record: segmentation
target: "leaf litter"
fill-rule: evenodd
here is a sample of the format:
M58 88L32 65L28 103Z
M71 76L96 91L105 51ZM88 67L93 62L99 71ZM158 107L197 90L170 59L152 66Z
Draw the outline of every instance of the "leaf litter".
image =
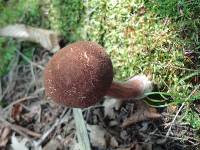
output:
M81 149L78 144L75 125L72 110L71 108L65 108L52 102L45 97L42 78L43 72L42 68L45 66L52 55L52 53L38 47L34 52L33 60L28 60L28 63L22 63L23 58L23 48L19 47L14 60L11 65L13 66L8 74L1 79L1 96L2 102L6 102L7 106L0 109L0 145L1 149L20 149L24 150L29 149L48 149L52 150L57 149L64 149L75 150ZM175 136L169 137L166 141L165 138L166 130L169 122L171 121L170 113L165 110L165 109L161 111L165 114L161 117L157 110L142 103L141 101L137 102L120 102L115 99L107 97L95 106L91 106L90 108L83 110L83 114L87 127L90 140L91 148L95 150L113 149L114 150L128 150L157 149L162 150L167 149L188 149L192 148L192 145L198 144L197 139L193 139L186 131L191 130L188 126L182 126L178 123L171 129ZM181 141L187 141L188 145L181 144ZM183 134L187 138L182 138Z

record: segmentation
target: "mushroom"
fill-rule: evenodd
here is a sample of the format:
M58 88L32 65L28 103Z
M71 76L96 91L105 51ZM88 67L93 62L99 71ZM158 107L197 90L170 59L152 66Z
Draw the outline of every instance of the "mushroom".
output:
M113 81L113 68L111 60L106 53L104 48L98 44L94 42L86 41L81 41L74 43L70 44L57 52L48 63L45 68L44 75L44 83L46 95L52 98L56 102L64 105L70 107L76 107L80 108L87 107L93 105L99 101L105 95L125 100L126 99L131 98L136 99L144 97L145 92L151 91L152 87L151 83L146 76L136 76L127 81L123 83Z

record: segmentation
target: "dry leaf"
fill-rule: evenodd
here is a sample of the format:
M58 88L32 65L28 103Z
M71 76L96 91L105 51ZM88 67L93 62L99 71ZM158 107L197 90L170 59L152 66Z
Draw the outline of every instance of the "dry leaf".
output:
M97 125L87 125L88 131L89 129L89 134L90 140L92 145L96 147L105 149L107 145L105 144L107 143L106 136L106 130L103 128Z
M111 137L110 142L110 146L114 148L118 147L119 145L115 137L113 137L115 136Z
M161 117L161 114L157 113L157 110L154 108L149 106L142 101L137 101L137 109L135 113L133 114L122 123L122 127L126 127L130 125L138 122L143 121L150 119L156 119Z
M20 104L17 104L13 105L13 106L11 110L11 115L12 119L16 121L17 122L21 121L20 120L23 109L23 106Z
M11 129L9 127L3 126L0 128L0 148L5 148L7 144L10 137Z
M110 98L108 97L104 102L103 104L104 108L104 115L109 117L110 119L114 119L116 116L115 112L114 114L114 109L119 110L120 107L122 103L123 102L119 100L114 98Z
M9 37L18 38L22 40L28 41L35 42L39 44L43 47L48 50L50 50L53 52L57 51L60 47L59 46L59 38L57 33L53 31L44 29L36 28L24 25L25 24L16 24L14 25L9 25L5 27L0 29L0 36Z
M171 115L172 114L178 110L176 109L178 109L176 105L169 105L167 108L167 113L168 111Z
M112 136L109 134L108 133L103 127L96 125L87 125L87 127L89 131L90 143L91 141L92 146L97 147L101 149L106 149L106 147L109 147L107 146L114 148L118 147L119 144L114 136Z
M62 146L61 145L57 140L53 139L51 140L49 140L51 141L47 143L43 149L44 150L62 150Z
M80 144L78 143L77 142L74 136L74 133L71 132L71 134L65 138L63 142L62 142L64 146L67 146L69 150L80 150Z
M33 123L34 118L37 113L38 112L33 112L29 111L27 112L22 104L17 104L13 105L13 106L11 110L11 117L16 123L21 125L24 124L28 124Z

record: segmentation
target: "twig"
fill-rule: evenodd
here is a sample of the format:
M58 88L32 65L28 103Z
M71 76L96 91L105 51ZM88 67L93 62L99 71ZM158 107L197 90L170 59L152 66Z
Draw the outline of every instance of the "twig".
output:
M32 68L30 68L33 80L35 83L36 79L35 74L33 69L33 65L31 63L30 66Z
M172 136L168 136L169 140L170 139L178 140L187 141L194 145L199 144L199 143L199 139L196 139L192 137L184 138ZM166 138L166 136L167 135L153 133L148 133L151 135L161 137L165 137L165 138L165 139L163 139L163 143L167 141L165 140ZM190 139L194 141L198 142L198 143L195 143L189 140Z
M34 91L33 95L36 95L43 92L45 89L43 86L42 88L40 88Z
M177 117L185 105L185 102L183 102L181 106L178 110L172 121L168 130L166 134L166 138L168 138L170 134L172 127L173 126L175 122ZM189 100L189 99L196 91L200 86L199 84L197 87L196 85L196 87L190 94L186 99L186 101Z
M25 97L17 100L13 102L2 110L2 112L0 112L1 118L0 116L0 121L5 123L6 124L13 130L21 135L22 135L27 138L28 138L27 134L34 137L38 138L42 136L38 133L32 131L28 129L18 125L12 124L3 118L3 115L9 108L18 103L23 102L23 101L33 99L38 97L36 96L28 96L30 97Z
M175 116L172 121L168 130L166 134L166 138L168 138L170 134L172 127L174 124L177 117L182 109L185 105L185 101L184 104L183 102L180 108L179 108Z
M41 134L39 133L37 133L28 129L18 125L15 125L11 124L12 127L15 126L15 128L23 132L24 133L25 133L31 136L36 138L40 138L41 136Z
M50 134L51 133L52 133L57 126L60 125L61 121L62 123L65 118L65 113L66 113L68 109L66 107L62 114L60 118L55 121L55 122L47 132L43 134L43 136L37 141L32 142L34 143L34 147L36 148L39 147Z
M14 105L24 101L34 99L39 97L37 96L27 96L29 97L24 97L12 102L13 103L11 103L6 107L2 110L1 114L4 114L8 109Z
M102 105L93 105L95 106L90 106L86 108L83 108L82 111L83 112L91 110L91 109L104 108L104 106Z
M29 137L24 133L20 130L19 131L17 127L13 125L9 122L3 118L1 117L0 116L0 121L7 125L8 126L13 130L19 134L29 139Z
M18 50L16 50L19 55L25 60L32 65L37 67L42 70L44 70L44 67L34 62L33 62L27 57Z
M41 137L41 134L34 132L28 129L18 125L12 124L3 118L1 116L0 121L4 123L8 126L13 130L23 136L29 139L30 140L28 136L26 135L30 135L30 136L38 138Z

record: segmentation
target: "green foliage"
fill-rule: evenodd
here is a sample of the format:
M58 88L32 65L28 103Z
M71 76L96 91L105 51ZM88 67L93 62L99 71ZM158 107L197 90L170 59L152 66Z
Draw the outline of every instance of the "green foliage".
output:
M159 16L159 17L163 18L165 17L169 17L173 19L193 19L197 17L198 17L200 6L199 0L189 0L191 1L185 0L155 0L153 1L149 0L145 0L145 3L148 8Z
M9 24L23 23L27 25L36 26L43 26L41 21L42 16L39 10L40 5L38 0L26 0L28 1L20 0L16 0L8 1L0 0L0 27L3 27ZM8 65L14 56L15 54L14 50L15 52L16 43L12 40L8 38L0 38L0 77L4 75L9 69Z
M190 49L198 51L200 47L199 38L200 32L199 27L200 29L200 18L199 14L200 10L200 1L198 0L189 0L191 1L183 0L164 0L166 1L161 0L157 0L153 1L149 0L145 0L145 3L148 9L154 12L157 16L161 18L165 18L168 17L174 21L174 24L179 32L180 36L179 37L184 40L185 44L183 45L188 49Z
M11 1L7 2L3 0L0 0L0 9L1 11L0 16L1 20L0 21L0 25L1 27L6 25L7 24L11 24L17 22L18 22L18 21L23 14L23 10L24 6L21 0L18 4L17 1Z
M16 0L8 1L0 0L0 19L1 17L0 23L0 27L2 27L8 24L20 23L24 23L30 25L37 26L35 25L40 25L40 20L39 15L40 17L39 5L38 0L25 0L27 1L21 0Z
M0 77L4 75L9 69L9 64L11 60L12 60L15 53L15 42L14 44L13 40L8 39L4 38L0 38Z
M184 119L184 120L190 124L193 128L200 130L200 118L199 114L192 110L188 111Z
M0 98L0 107L4 108L5 107L8 105L7 102L8 101L2 100Z

